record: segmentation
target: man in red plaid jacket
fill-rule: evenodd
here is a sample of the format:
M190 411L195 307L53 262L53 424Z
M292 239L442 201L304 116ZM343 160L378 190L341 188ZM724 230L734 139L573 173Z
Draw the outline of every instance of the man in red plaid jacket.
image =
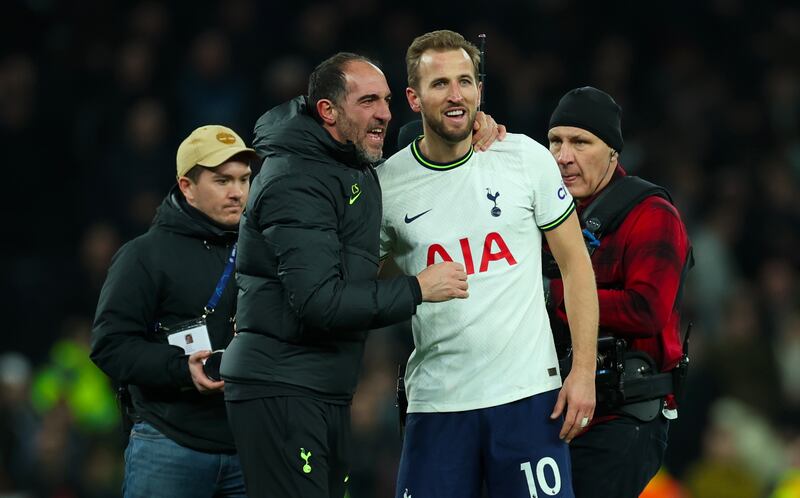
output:
M599 335L625 339L628 351L646 352L654 362L653 373L668 372L675 368L681 359L679 298L685 267L690 257L690 244L685 227L677 210L667 199L658 195L646 195L627 214L617 228L594 241L592 261L597 283L599 304ZM662 398L641 403L629 410L623 407L603 413L600 409L585 431L570 444L576 497L637 497L661 465L667 443L668 419L676 416L674 394L667 394ZM604 192L627 175L618 160L623 147L621 128L621 109L609 95L592 87L583 87L572 90L563 96L551 117L548 136L550 149L559 166L564 184L576 201L579 216ZM550 281L551 320L555 331L567 327L562 279L556 278Z

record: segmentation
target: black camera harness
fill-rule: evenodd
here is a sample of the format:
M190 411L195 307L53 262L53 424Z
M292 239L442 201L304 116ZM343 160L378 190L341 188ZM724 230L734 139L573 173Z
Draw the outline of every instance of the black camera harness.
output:
M688 371L689 361L689 339L691 328L691 322L682 342L682 356L676 368L667 372L660 372L653 359L646 352L629 350L624 339L611 336L600 337L598 341L598 363L596 375L597 402L600 413L619 411L646 421L655 418L661 407L661 399L670 394L674 394L676 400L680 398ZM672 203L671 196L666 189L635 176L625 176L612 183L602 191L580 216L583 234L590 257L599 246L603 236L616 230L634 207L650 196L659 196ZM674 306L680 306L686 276L694 263L691 246L683 268ZM557 278L561 275L552 254L545 253L543 259L543 270L546 277ZM559 360L562 378L566 378L570 370L572 357L571 347L567 347Z

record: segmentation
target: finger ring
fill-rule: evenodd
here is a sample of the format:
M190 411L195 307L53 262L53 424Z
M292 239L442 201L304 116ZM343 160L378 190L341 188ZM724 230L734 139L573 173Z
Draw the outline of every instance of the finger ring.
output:
M583 417L581 420L580 426L581 428L585 428L589 423L589 417Z

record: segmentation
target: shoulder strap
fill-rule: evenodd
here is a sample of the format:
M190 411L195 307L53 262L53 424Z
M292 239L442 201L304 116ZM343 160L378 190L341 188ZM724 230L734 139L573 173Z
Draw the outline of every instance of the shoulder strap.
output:
M672 203L671 196L666 189L635 176L625 176L614 182L602 192L598 196L583 212L580 217L582 223L586 228L596 239L600 239L602 235L616 230L631 210L647 197L655 195L663 198Z
M655 195L663 198L672 204L671 196L666 189L636 176L624 176L611 184L601 192L587 208L580 214L583 235L590 256L600 245L600 238L605 234L610 233L617 229L631 210L647 197ZM560 278L560 272L552 255L544 252L543 259L543 274L549 278Z

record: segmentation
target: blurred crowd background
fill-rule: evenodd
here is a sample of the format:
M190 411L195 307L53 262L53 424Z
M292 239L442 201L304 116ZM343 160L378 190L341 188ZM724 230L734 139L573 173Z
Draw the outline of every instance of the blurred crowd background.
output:
M123 242L147 230L155 208L175 180L175 152L181 139L197 126L212 123L234 127L249 143L256 118L268 108L305 91L308 72L321 60L339 50L357 51L380 61L396 96L390 135L413 117L405 102L405 49L415 36L432 29L453 28L476 42L478 33L488 34L485 109L508 128L545 142L549 114L564 91L589 84L611 93L622 106L625 148L620 161L628 171L669 187L690 231L697 261L684 299L685 321L693 321L690 383L677 420L673 423L666 465L645 493L652 498L800 498L800 211L800 6L792 2L748 2L743 0L675 1L650 4L540 0L467 3L371 0L264 2L253 0L201 0L175 2L100 0L7 0L0 20L0 146L8 212L0 262L4 330L0 352L0 497L119 497L124 444L110 381L87 360L93 314L110 259ZM400 327L372 333L352 414L356 442L350 493L352 498L392 497L400 444L393 394L397 366L411 351L408 329ZM385 153L395 151L390 137Z

